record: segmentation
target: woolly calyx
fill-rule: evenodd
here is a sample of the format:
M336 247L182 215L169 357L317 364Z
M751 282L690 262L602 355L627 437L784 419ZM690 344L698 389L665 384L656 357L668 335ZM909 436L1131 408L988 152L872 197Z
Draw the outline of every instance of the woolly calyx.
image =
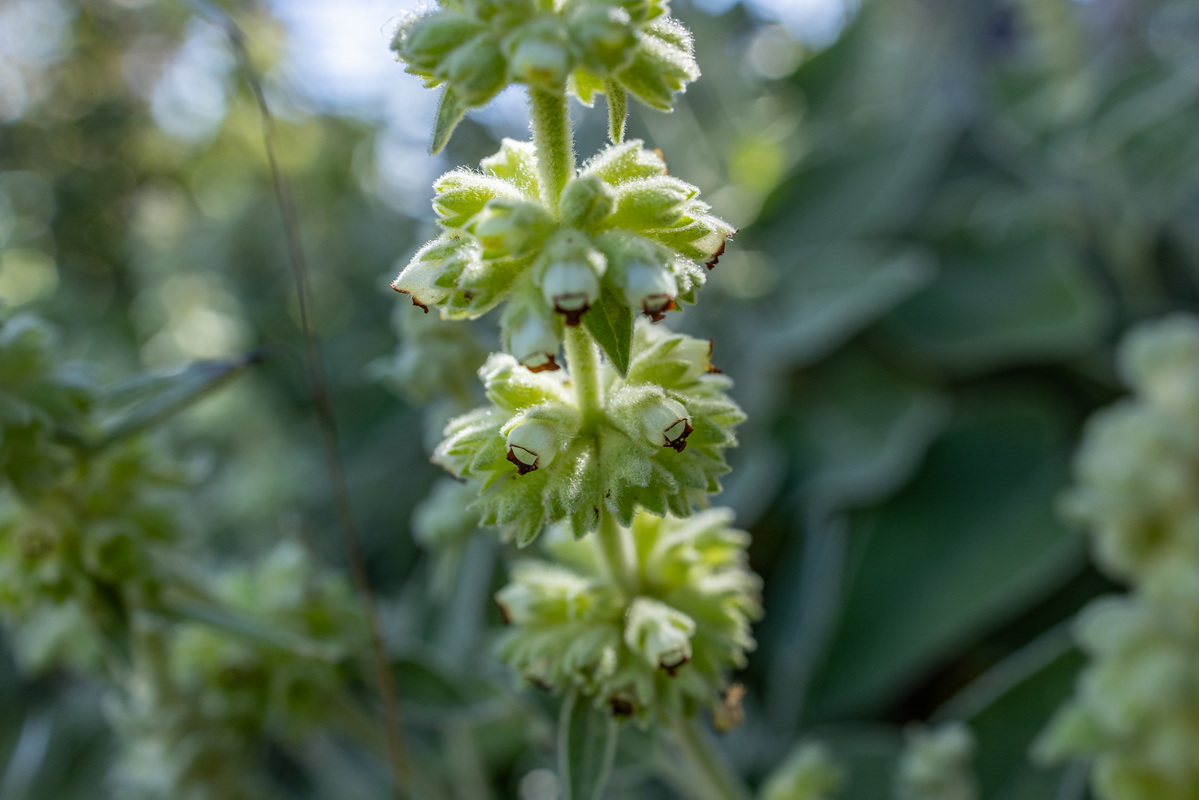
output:
M686 520L640 512L630 528L640 564L635 590L616 584L600 563L590 540L576 541L564 525L547 536L547 547L557 564L535 560L521 561L514 567L511 581L496 597L509 626L499 645L500 656L525 680L560 693L575 687L617 716L632 716L644 725L655 719L671 720L717 704L730 670L744 666L746 653L755 647L749 624L760 615L760 581L746 566L747 533L730 528L732 513L724 509L706 511Z
M532 374L508 355L493 355L481 372L491 404L450 421L433 459L457 477L470 480L480 493L474 504L485 524L500 527L504 534L525 546L548 524L567 519L580 537L595 528L602 508L628 526L638 504L655 513L688 516L720 490L719 477L728 470L723 451L736 443L732 431L744 416L726 393L732 382L711 370L708 343L644 324L637 326L628 376L624 378L603 366L604 400L597 419L584 420L565 371ZM521 432L531 420L538 420L538 427Z
M500 152L482 162L482 174L457 169L438 180L434 204L444 233L413 256L391 285L423 309L436 306L446 318L476 318L504 301L522 306L502 318L503 339L510 349L519 340L521 353L510 350L521 362L545 368L557 347L550 348L548 328L518 330L556 314L572 326L605 294L656 321L679 303L692 303L734 229L713 215L692 186L667 176L663 157L634 141L610 147L582 168L566 186L558 208L548 210L541 202L535 152L530 144L505 140Z
M504 2L442 2L441 7L412 13L398 26L391 48L409 73L422 77L427 87L444 86L433 150L439 150L467 109L483 106L507 85L519 83L536 88L570 92L588 106L611 85L653 108L670 112L676 95L699 76L690 33L667 14L667 4L659 0L575 0L550 10L527 0L508 0Z

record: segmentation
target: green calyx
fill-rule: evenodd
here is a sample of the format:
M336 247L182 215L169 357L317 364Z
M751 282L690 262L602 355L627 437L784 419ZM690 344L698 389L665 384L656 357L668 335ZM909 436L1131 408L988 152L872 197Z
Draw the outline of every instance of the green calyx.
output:
M433 459L456 476L470 480L480 494L473 505L486 525L496 526L522 546L532 542L546 525L567 519L578 537L596 529L602 513L612 513L623 525L630 525L637 505L657 514L689 515L719 489L719 477L728 471L723 451L736 443L733 431L744 415L726 394L732 382L712 370L709 358L710 343L642 324L637 327L628 374L623 378L607 365L602 368L602 401L594 417L584 414L574 388L560 372L531 373L508 355L494 355L481 371L491 405L451 420Z
M727 510L707 510L687 520L639 513L629 529L638 564L632 587L612 581L590 541L575 541L566 528L558 528L548 537L546 548L556 563L532 560L517 563L510 582L496 597L510 627L499 644L500 656L525 680L559 692L576 688L618 717L633 717L640 722L675 719L715 705L730 670L744 666L746 653L755 647L749 624L760 615L760 580L746 567L747 534L729 527L733 515Z
M444 1L439 8L410 15L398 28L391 47L408 72L422 77L428 87L445 86L433 151L439 151L466 110L486 104L506 86L517 83L561 93L568 91L589 106L600 93L630 94L652 108L670 111L676 94L699 76L689 32L671 17L663 0L566 0L547 8L533 0L479 0L475 2Z
M541 200L536 155L530 144L505 140L499 153L483 161L481 173L456 169L436 182L434 206L444 233L417 252L391 285L425 309L436 305L447 319L475 318L507 300L510 306L501 321L504 344L521 363L533 369L554 369L563 325L578 325L591 310L603 306L602 315L618 316L622 325L631 325L631 314L641 313L657 321L680 303L692 303L735 229L710 213L695 187L667 175L662 156L636 140L610 147L582 168L566 185L557 208L547 208Z

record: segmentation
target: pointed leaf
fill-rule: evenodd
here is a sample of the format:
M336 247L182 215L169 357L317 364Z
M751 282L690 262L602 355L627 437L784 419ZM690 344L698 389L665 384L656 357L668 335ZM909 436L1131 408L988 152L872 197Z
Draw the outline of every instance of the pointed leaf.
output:
M627 114L628 96L624 88L617 81L609 80L605 82L604 90L607 100L609 115L609 136L613 144L621 144L624 140Z
M444 90L440 99L430 149L430 153L434 155L441 152L448 142L455 128L465 115L469 106L460 96L447 86Z
M564 800L599 800L612 768L618 735L617 724L612 716L598 710L575 690L566 699L561 710L558 747L560 777L564 791Z
M583 316L584 325L600 346L614 367L622 377L626 376L630 364L634 317L632 310L624 304L611 292L605 289L602 293L599 302Z
M169 370L144 373L114 386L103 394L102 403L114 411L100 424L100 432L95 446L99 448L137 433L182 411L212 391L220 387L259 361L257 353L240 358L200 362Z

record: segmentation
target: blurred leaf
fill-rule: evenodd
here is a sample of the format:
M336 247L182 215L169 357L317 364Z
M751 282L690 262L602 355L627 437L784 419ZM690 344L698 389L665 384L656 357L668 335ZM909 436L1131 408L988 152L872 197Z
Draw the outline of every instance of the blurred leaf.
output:
M402 656L393 659L392 663L397 683L405 699L405 705L414 705L423 710L435 711L440 714L465 710L470 707L500 698L509 699L511 695L490 682L444 662L429 651L408 648Z
M896 310L886 323L886 329L923 357L957 372L973 374L1013 364L1063 359L1094 346L1105 322L1098 296L1083 274L1080 255L1068 240L1043 232L989 246L974 244L946 256L938 279Z
M872 126L866 135L852 130L843 124L835 129L835 141L801 164L797 172L788 178L769 200L770 211L758 224L772 227L767 236L772 252L789 253L801 245L891 235L902 228L920 209L947 161L952 138L958 134L955 122L936 102L921 108L913 108L891 127Z
M435 155L441 152L448 142L454 130L465 115L469 107L448 85L443 90L439 101L430 148L430 153Z
M633 312L627 305L619 301L613 293L605 288L598 302L582 317L585 328L595 339L621 376L626 376L630 362L633 327Z
M833 754L834 760L844 771L846 784L836 796L837 800L885 800L892 797L892 784L897 761L902 748L902 738L899 729L882 725L850 724L816 728L808 738L825 744Z
M599 800L611 772L618 734L617 723L611 714L598 710L574 689L562 704L559 729L558 758L564 800Z
M787 271L788 278L780 293L781 306L766 307L775 313L760 335L761 353L771 361L780 361L789 366L802 365L823 357L930 282L936 271L933 255L924 250L878 242L840 242L820 246L790 248L787 262L780 266Z
M801 374L791 406L794 429L791 451L806 473L806 500L826 514L853 504L880 499L910 477L931 441L949 423L949 402L940 392L892 369L858 349L851 348Z
M258 362L258 356L252 355L236 359L198 362L176 369L142 374L114 386L105 391L101 401L108 407L115 409L102 421L95 446L100 448L133 435L182 411L211 392L227 383Z
M1065 770L1061 768L1048 769L1032 765L1028 756L1032 743L1041 733L1054 713L1072 694L1076 677L1085 659L1073 648L1068 624L1052 629L995 665L938 710L935 717L941 719L958 719L968 723L977 737L976 770L986 795L1021 800L1053 800L1058 796Z
M922 470L909 486L877 510L856 515L853 533L857 554L850 556L846 598L839 626L809 701L816 716L823 717L879 706L955 650L1036 602L1084 559L1082 538L1066 533L1054 517L1054 498L1067 479L1067 463L1071 445L1066 425L1055 405L1034 392L1013 392L970 397L952 428L932 446Z

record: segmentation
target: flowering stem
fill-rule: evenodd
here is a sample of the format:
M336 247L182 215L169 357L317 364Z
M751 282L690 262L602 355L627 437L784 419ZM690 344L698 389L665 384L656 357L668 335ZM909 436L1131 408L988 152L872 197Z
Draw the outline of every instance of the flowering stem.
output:
M551 212L556 215L562 190L575 171L575 158L572 132L565 93L530 87L529 92L531 123L540 179L542 200Z
M583 415L585 427L595 423L601 417L603 404L600 357L596 343L582 325L565 327L564 348L569 372L576 396L577 403Z
M700 729L697 719L678 719L673 727L682 754L689 767L686 772L697 777L694 784L697 789L703 788L705 800L749 800L750 793L743 783L730 768L724 756L712 745L711 738Z
M612 513L605 509L601 511L600 529L594 534L598 553L606 569L616 583L622 586L631 593L638 592L639 576L639 562L631 531L621 526Z

